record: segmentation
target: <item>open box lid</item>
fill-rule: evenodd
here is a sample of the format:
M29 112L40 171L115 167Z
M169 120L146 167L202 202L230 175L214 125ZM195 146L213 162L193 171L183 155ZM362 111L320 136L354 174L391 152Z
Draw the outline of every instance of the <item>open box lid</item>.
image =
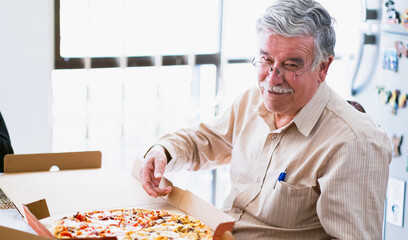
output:
M99 168L101 167L101 151L87 151L85 152L75 152L53 153L25 154L7 154L4 158L4 173L22 173L44 171L48 171L54 166L58 167L61 170L86 169Z
M48 206L52 215L61 215L78 211L101 209L134 207L163 209L168 210L177 209L206 223L214 232L214 239L216 239L226 231L233 231L234 219L198 197L189 191L173 186L173 191L167 197L152 198L143 191L139 177L139 171L142 163L139 159L135 160L132 173L120 171L108 171L101 169L101 152L76 152L74 153L60 153L9 155L5 157L5 174L0 177L0 187L3 191L15 204L22 215L26 215L23 209L25 204L35 202L39 199L47 199ZM62 171L54 172L49 172L50 166L57 166ZM162 185L173 185L169 180L163 178ZM35 165L32 169L26 165Z

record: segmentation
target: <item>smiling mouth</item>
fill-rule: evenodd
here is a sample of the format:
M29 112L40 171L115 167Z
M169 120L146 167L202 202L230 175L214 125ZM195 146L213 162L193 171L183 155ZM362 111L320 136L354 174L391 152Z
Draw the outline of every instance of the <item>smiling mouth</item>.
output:
M282 85L278 85L272 86L274 85L269 85L269 84L265 82L261 82L260 85L261 88L269 93L276 94L286 94L294 92L292 88L284 87Z

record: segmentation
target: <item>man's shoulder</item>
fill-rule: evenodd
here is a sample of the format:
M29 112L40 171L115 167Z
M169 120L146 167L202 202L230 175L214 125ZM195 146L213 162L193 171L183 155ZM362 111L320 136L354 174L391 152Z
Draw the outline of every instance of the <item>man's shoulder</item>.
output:
M340 97L336 94L331 94L331 98L327 105L327 113L330 117L329 121L333 126L337 126L339 131L345 131L352 135L356 138L377 138L380 136L386 138L387 136L385 132L375 123L367 113L360 112L352 106L345 100Z

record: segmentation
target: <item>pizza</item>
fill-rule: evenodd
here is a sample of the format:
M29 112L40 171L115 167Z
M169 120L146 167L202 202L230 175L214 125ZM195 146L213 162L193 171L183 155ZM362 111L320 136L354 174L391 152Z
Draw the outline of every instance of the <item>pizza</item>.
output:
M129 208L131 209L120 209L104 210L84 212L79 212L68 217L64 217L55 221L53 225L50 229L54 236L61 239L68 238L92 238L116 236L120 240L158 240L183 239L187 240L194 239L198 239L203 240L212 239L212 232L210 228L199 220L190 216L162 210L153 210Z

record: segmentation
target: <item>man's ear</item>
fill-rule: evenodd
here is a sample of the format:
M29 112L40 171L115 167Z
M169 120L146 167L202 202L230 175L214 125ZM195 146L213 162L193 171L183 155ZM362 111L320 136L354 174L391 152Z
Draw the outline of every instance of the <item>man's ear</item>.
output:
M333 61L334 60L334 56L329 56L327 60L328 61L322 62L319 66L319 83L323 82L325 79L326 78L329 67Z

